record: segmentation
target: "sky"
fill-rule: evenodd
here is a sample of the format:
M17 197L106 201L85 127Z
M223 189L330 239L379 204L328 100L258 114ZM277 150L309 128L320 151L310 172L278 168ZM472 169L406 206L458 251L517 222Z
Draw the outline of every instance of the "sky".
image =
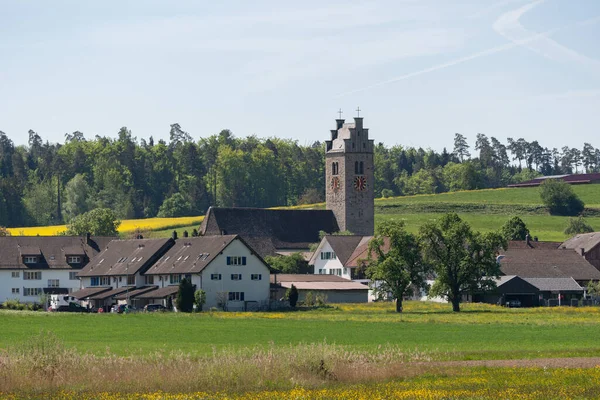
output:
M340 108L347 121L355 116L359 106L371 139L387 144L451 150L455 131L465 135L473 147L477 132L505 141L507 137L538 140L543 147L582 146L585 141L600 148L600 0L445 0L285 1L107 0L92 2L77 0L0 0L0 128L17 144L26 144L28 129L33 129L45 140L64 143L65 133L81 130L89 139L97 135L115 137L122 126L127 126L136 138L168 139L170 124L179 123L195 140L229 128L238 138L247 136L291 138L303 145L328 139Z

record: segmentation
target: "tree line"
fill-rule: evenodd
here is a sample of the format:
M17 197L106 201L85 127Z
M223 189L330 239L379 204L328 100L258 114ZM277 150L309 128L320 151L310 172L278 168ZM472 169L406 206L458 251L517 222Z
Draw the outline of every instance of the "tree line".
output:
M80 131L66 134L64 143L50 143L33 130L28 130L28 145L16 146L4 132L0 131L0 226L35 226L68 223L78 216L96 208L109 208L120 218L172 217L203 214L210 205L229 207L265 207L318 202L325 200L325 144L318 141L306 146L289 139L248 137L240 139L227 130L196 140L177 123L170 126L169 140L139 139L126 127L120 129L115 139L98 135L89 139ZM509 139L507 145L481 134L477 135L473 158L466 137L456 133L453 152L379 144L374 148L376 197L500 187L540 175L600 170L600 151L586 142L582 150L565 147L561 150L543 148L536 142Z

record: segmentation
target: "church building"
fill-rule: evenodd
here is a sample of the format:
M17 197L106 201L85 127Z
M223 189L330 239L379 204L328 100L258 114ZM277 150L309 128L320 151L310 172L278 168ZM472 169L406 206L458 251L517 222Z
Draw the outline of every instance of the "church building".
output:
M345 119L336 119L336 128L331 131L331 139L326 141L326 210L278 210L254 208L232 208L210 207L200 227L200 235L239 235L262 257L270 255L307 251L311 244L319 242L319 231L333 233L339 231L348 231L356 235L370 236L374 234L374 169L373 140L369 138L368 129L363 127L363 117L355 117L353 123L345 123Z

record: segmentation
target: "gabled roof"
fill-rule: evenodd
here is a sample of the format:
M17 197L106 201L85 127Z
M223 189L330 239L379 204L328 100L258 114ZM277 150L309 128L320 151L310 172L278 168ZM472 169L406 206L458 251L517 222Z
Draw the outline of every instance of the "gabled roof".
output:
M586 174L572 174L564 175L544 176L540 177L527 181L515 184L508 185L508 187L519 187L538 186L546 180L549 179L554 179L561 180L570 184L578 184L595 183L600 181L600 173L590 173Z
M600 280L600 272L584 258L580 256L574 251L570 249L518 249L510 248L502 253L505 256L500 260L502 273L506 275L517 275L523 278L567 278L571 277L578 281Z
M85 237L77 236L34 236L30 237L20 236L10 236L6 237L0 237L0 269L24 269L28 268L43 269L79 269L100 252L115 237L90 237L89 240ZM71 265L67 263L67 255L78 255L82 256L82 263ZM34 264L23 264L23 256L37 256L39 261Z
M77 299L85 299L87 298L103 292L108 292L106 291L112 290L112 287L89 287L72 293L71 295Z
M206 236L178 239L172 247L151 267L144 273L148 275L169 274L176 274L199 273L207 266L231 243L239 237L236 235L226 235L222 236Z
M159 299L168 297L174 295L178 292L179 286L177 285L171 285L173 286L168 286L149 291L141 294L134 296L139 299Z
M583 292L583 289L573 278L569 277L567 278L524 278L522 279L539 289L541 291L572 291Z
M507 249L528 249L551 250L558 249L561 244L560 242L534 241L535 240L526 241L524 240L522 241L513 240L508 242Z
M369 243L373 237L371 236L365 236L346 263L345 267L351 268L362 267L364 263L364 261L368 259L369 253ZM386 253L390 250L390 242L389 237L384 237L383 252Z
M201 234L206 236L215 235L239 235L262 256L275 255L277 249L306 249L313 243L319 242L319 231L338 232L339 228L333 212L329 210L293 210L250 208L226 208L210 207L200 227Z
M590 232L592 233L579 234L564 242L560 247L562 248L578 250L583 249L584 254L588 252L596 247L600 244L600 232Z
M313 282L307 282L303 281L299 282L278 282L278 286L285 288L289 288L293 285L299 290L316 290L314 291L323 290L333 291L340 290L353 290L368 291L369 287L360 283L349 280L344 280L344 282L333 282L329 281Z
M77 275L81 277L86 276L94 276L133 275L140 271L144 271L155 262L157 258L161 257L174 243L173 239L144 239L114 240L84 268Z
M349 280L340 276L327 274L270 274L271 283L290 282L348 282Z
M343 266L346 263L358 245L362 242L363 236L353 235L327 235L323 237L319 246L312 256L309 262L310 265L314 265L325 243L329 244L338 259Z

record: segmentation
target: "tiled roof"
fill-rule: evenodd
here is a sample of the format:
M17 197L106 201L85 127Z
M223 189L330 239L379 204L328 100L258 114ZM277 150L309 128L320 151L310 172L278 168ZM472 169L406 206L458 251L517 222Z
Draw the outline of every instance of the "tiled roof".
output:
M600 280L600 272L592 265L574 251L569 249L518 249L510 248L502 253L505 256L500 260L502 273L506 275L516 275L523 278L567 278L571 277L578 281Z
M324 238L329 244L334 252L335 252L336 256L343 266L344 266L363 239L363 236L352 235L348 236L336 235L329 235Z
M358 267L362 267L365 260L367 260L369 255L368 248L370 240L374 237L371 236L365 236L346 263L345 267L353 268ZM388 237L384 237L383 251L386 253L390 250L390 241Z
M562 244L559 242L552 242L538 241L530 240L529 242L525 241L517 241L513 240L508 242L508 249L540 249L553 250L558 248Z
M123 293L131 290L135 288L127 287L119 287L121 288L112 289L108 291L104 291L88 297L91 299L94 300L103 300L119 294Z
M158 286L144 286L137 288L133 288L127 292L127 291L115 296L115 300L125 300L128 298L133 298L141 294L154 290L158 289Z
M521 278L536 287L541 291L572 291L583 292L584 289L572 278Z
M112 290L112 287L89 287L78 291L71 294L74 297L78 299L85 299L87 298L106 291Z
M109 243L105 250L99 254L84 268L79 272L78 276L129 275L133 275L140 271L144 271L169 249L175 242L171 239L132 239L130 240L114 240Z
M169 286L150 291L136 296L136 298L141 299L159 299L167 297L174 295L178 292L179 287L176 285L172 286Z
M328 281L314 282L307 282L303 281L299 282L278 282L278 285L284 288L289 288L293 285L299 290L359 290L368 291L369 287L360 283L348 280L345 280L345 282L332 282Z
M540 177L527 181L515 184L507 185L510 187L517 187L538 186L542 183L547 179L556 179L564 181L571 184L592 183L600 181L600 173L590 173L588 174L576 174L564 175L548 176Z
M270 274L271 283L274 283L276 279L277 283L284 282L348 282L349 280L340 276L328 274Z
M34 236L30 237L20 236L9 236L7 237L0 237L0 269L24 269L28 268L41 269L79 269L102 250L115 237L90 237L88 242L86 237L76 236ZM76 255L82 256L82 263L71 265L67 263L67 255ZM24 264L22 257L27 255L39 257L39 262L35 264Z
M579 234L564 242L560 247L563 248L573 249L576 250L583 249L584 253L586 253L593 249L600 244L600 232L590 232L592 233Z
M319 231L336 232L340 230L332 210L292 210L249 208L222 208L210 207L201 225L200 230L202 235L239 235L258 253L263 256L276 254L276 249L300 250L309 248L311 244L319 242Z
M238 237L235 235L226 235L222 236L208 236L178 239L172 247L152 266L144 273L150 275L165 274L177 274L198 273L204 269L222 251L232 242Z

